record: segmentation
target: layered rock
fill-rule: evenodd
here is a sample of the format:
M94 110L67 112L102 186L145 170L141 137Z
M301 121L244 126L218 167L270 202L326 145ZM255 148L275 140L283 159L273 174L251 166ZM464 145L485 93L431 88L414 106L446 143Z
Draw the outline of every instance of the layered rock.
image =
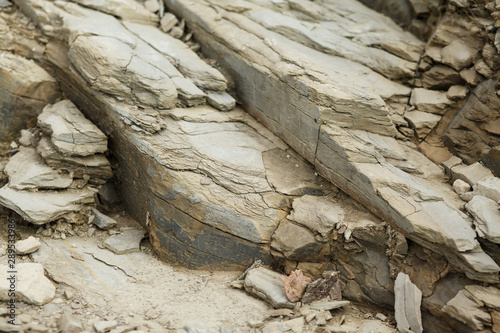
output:
M60 94L56 80L42 68L34 62L7 52L0 52L0 121L1 125L0 130L0 138L4 140L10 139L22 129L29 125L33 125L36 118L46 104L55 102Z
M112 176L110 164L106 157L102 154L107 150L107 137L80 112L72 102L65 100L52 105L46 106L38 118L38 123L44 134L39 141L35 142L36 148L30 147L21 147L18 153L11 158L5 167L4 171L10 181L0 191L0 202L3 206L13 210L25 220L35 224L43 224L61 219L82 224L88 213L87 207L95 203L95 197L98 187L86 183L103 184ZM58 155L61 163L52 163L49 157L55 154ZM96 167L86 161L100 160L100 165ZM54 154L46 154L47 150L51 150ZM75 163L75 159L82 162L82 164Z

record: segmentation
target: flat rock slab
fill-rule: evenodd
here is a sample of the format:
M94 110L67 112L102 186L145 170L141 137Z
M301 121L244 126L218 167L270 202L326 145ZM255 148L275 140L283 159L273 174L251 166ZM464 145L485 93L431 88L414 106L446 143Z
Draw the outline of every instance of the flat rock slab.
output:
M423 331L420 308L422 299L422 292L412 283L407 275L403 273L399 273L394 286L395 298L395 314L398 330L401 332L408 332L410 331L418 333L422 333Z
M155 15L149 11L141 4L133 0L112 0L108 1L92 0L72 0L86 7L95 9L105 13L107 13L120 18L124 20L144 24L157 25L159 19L157 15Z
M34 148L29 148L21 147L19 152L12 157L11 158L5 167L4 171L9 178L9 187L16 190L43 189L65 189L69 187L73 181L73 178L67 173L63 173L53 169L46 164Z
M44 267L38 263L19 263L14 267L17 272L15 282L15 290L17 300L36 305L42 305L52 300L55 295L55 287L51 281L44 276ZM0 280L0 298L4 301L9 301L11 297L8 295L11 283L10 281L5 278ZM1 276L9 277L13 274L7 272L13 270L7 266L0 265Z
M0 191L0 204L9 209L13 210L20 215L27 221L36 224L42 224L54 221L59 218L63 218L69 213L81 211L84 205L94 203L94 198L95 192L88 189L76 190L68 190L61 192L47 192L41 191L35 192L19 191L12 189L5 185Z
M474 185L474 194L484 196L496 202L500 202L500 178L496 177L486 177L479 181Z
M112 251L117 254L125 254L140 251L140 241L145 237L145 232L140 230L124 230L122 233L112 236L105 240L103 244L106 248Z
M349 305L352 302L348 301L317 301L308 305L311 309L316 310L327 311L332 310Z
M64 100L53 105L46 106L38 117L38 125L51 136L51 141L54 145L63 155L72 156L88 156L100 153L104 153L107 149L107 138L102 131L83 115L71 101Z
M249 271L245 278L244 287L247 292L266 301L276 308L280 308L283 307L292 309L295 305L289 301L285 293L284 286L285 276L270 270L263 267L259 267Z

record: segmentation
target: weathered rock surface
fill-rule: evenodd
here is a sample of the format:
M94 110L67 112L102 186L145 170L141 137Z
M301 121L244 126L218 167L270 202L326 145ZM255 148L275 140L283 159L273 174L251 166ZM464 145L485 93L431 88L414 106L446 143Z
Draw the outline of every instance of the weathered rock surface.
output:
M259 267L249 271L245 278L244 286L246 291L270 303L273 307L278 308L282 307L293 308L294 304L289 301L285 293L284 287L284 283L286 276L277 273L263 267Z
M84 116L72 102L68 100L64 100L53 105L46 106L38 117L38 126L45 132L51 136L51 142L63 155L70 156L88 156L100 153L104 153L107 149L107 137L94 124L84 117Z
M66 189L72 184L73 179L69 174L61 173L45 164L43 160L34 148L28 148L22 147L19 152L12 157L7 164L4 171L9 178L9 187L16 190L45 189Z
M124 254L129 253L136 252L140 250L140 243L143 238L145 234L144 231L131 229L129 230L124 230L119 234L111 236L103 242L104 247L105 247L117 254Z
M99 211L95 208L91 208L91 219L93 224L94 224L101 229L106 230L110 229L117 225L117 221L107 216Z
M26 239L17 241L15 244L16 254L22 255L27 254L33 253L39 249L41 244L39 240L39 239L36 238L32 236L31 236Z
M486 197L480 195L476 195L464 206L474 218L474 222L477 228L478 235L495 243L500 243L500 208L498 203Z
M44 276L44 269L42 265L38 263L17 263L16 268L15 287L16 299L31 304L42 305L52 300L55 295L55 287L51 281ZM11 283L12 282L4 278L0 283L0 298L4 301L8 301L12 298L8 295ZM3 276L8 277L10 276L8 266L1 265L0 270Z
M12 210L21 215L23 219L34 224L42 224L54 221L60 218L71 220L72 213L79 212L87 205L94 203L94 196L95 192L88 189L76 190L68 190L63 192L41 191L36 192L18 191L7 186L0 189L0 204L7 208Z
M496 202L500 202L500 178L496 177L490 177L483 178L474 184L474 194L484 196Z
M17 134L21 129L26 128L28 124L32 124L37 116L46 104L54 102L60 95L57 84L55 79L33 61L5 52L0 52L0 119L1 127L0 136L3 140L8 139Z
M134 22L153 25L157 24L159 20L157 16L150 12L139 3L132 0L113 0L109 1L95 0L71 0L86 7L92 8L118 17L124 20Z
M395 314L398 330L401 332L414 332L419 333L423 332L421 314L420 309L422 297L422 292L412 283L407 275L403 273L399 273L395 283Z

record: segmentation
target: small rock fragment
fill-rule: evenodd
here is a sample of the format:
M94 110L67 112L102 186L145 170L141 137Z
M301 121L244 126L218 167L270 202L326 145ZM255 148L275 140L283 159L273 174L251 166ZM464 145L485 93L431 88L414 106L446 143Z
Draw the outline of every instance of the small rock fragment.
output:
M61 333L78 333L83 331L83 328L80 322L74 317L70 314L65 312L64 311L62 315L59 319L58 323L58 327Z
M285 279L284 284L285 292L288 299L292 302L298 302L301 298L305 291L308 285L312 282L311 278L304 276L300 269L295 270Z
M87 232L87 236L90 237L92 237L94 234L96 230L95 228L89 228Z
M474 195L481 195L486 197L496 202L500 201L500 178L496 177L487 177L477 182L474 186Z
M71 300L74 296L73 292L67 289L65 289L64 294L67 300Z
M339 278L341 272L333 271L328 271L323 273L323 278L318 279L309 284L302 299L303 304L308 304L312 302L328 298L330 300L337 301L342 299L341 286L341 282Z
M160 9L160 5L158 1L159 0L148 0L144 2L144 5L147 10L153 13L158 12Z
M469 91L467 87L458 85L454 85L449 88L446 94L447 98L454 101L462 99L466 97Z
M103 243L104 246L113 252L117 254L123 254L140 251L140 243L144 236L144 231L131 229L123 231L123 233L111 236Z
M201 185L210 185L212 183L212 179L207 177L205 177L201 179L200 182Z
M94 215L93 224L94 224L101 229L106 230L108 230L112 228L117 225L117 221L105 215L99 211L95 208L90 209L93 217Z
M229 111L233 109L235 107L236 103L235 99L230 95L226 92L211 92L207 94L207 100L208 104L221 111Z
M244 289L244 281L242 280L236 280L231 282L231 287L237 289Z
M281 317L279 316L292 317L293 315L293 311L290 309L274 309L266 312L266 316L269 317Z
M245 290L251 294L268 302L275 308L285 307L290 309L294 307L294 304L289 301L285 293L284 287L284 283L286 276L282 275L263 267L258 267L247 272L244 282Z
M462 70L472 64L473 58L477 52L468 46L462 41L457 39L441 50L442 63L448 65L458 71Z
M21 130L21 138L19 139L19 143L22 145L27 147L32 145L32 140L33 134L28 130L23 130L25 129Z
M263 333L287 332L302 332L305 321L304 317L298 317L300 318L290 319L292 320L278 322L274 321L267 324L262 330Z
M378 313L374 316L378 319L384 322L387 321L387 316L381 313Z
M97 333L104 333L113 329L118 326L118 322L115 320L111 320L113 321L98 321L94 323L94 327Z
M169 34L173 37L179 39L181 38L184 33L184 30L178 27L179 26L175 26L170 30Z
M495 243L500 243L500 211L497 202L481 195L475 195L465 206L467 210L474 218L474 223L476 226L478 235Z
M322 310L324 311L333 310L350 304L350 301L317 301L310 304L310 308L314 310Z
M163 32L168 33L178 22L178 20L174 14L170 13L166 13L160 21L161 29Z
M20 255L23 255L32 253L36 251L40 248L41 244L38 238L32 237L34 236L31 236L26 239L18 241L15 243L16 253Z
M467 202L468 202L473 199L474 195L474 192L470 191L471 192L467 192L461 195L460 196L461 199Z
M456 193L460 195L461 195L471 190L471 186L466 182L460 179L457 179L453 184L453 188Z

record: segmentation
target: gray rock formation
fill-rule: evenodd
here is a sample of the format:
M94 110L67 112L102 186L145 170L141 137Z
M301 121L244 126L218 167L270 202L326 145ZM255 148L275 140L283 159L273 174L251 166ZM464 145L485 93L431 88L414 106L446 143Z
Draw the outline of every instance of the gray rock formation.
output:
M403 273L399 273L395 283L395 316L399 332L414 332L419 333L423 332L420 309L422 294L420 290L412 283L407 275Z

